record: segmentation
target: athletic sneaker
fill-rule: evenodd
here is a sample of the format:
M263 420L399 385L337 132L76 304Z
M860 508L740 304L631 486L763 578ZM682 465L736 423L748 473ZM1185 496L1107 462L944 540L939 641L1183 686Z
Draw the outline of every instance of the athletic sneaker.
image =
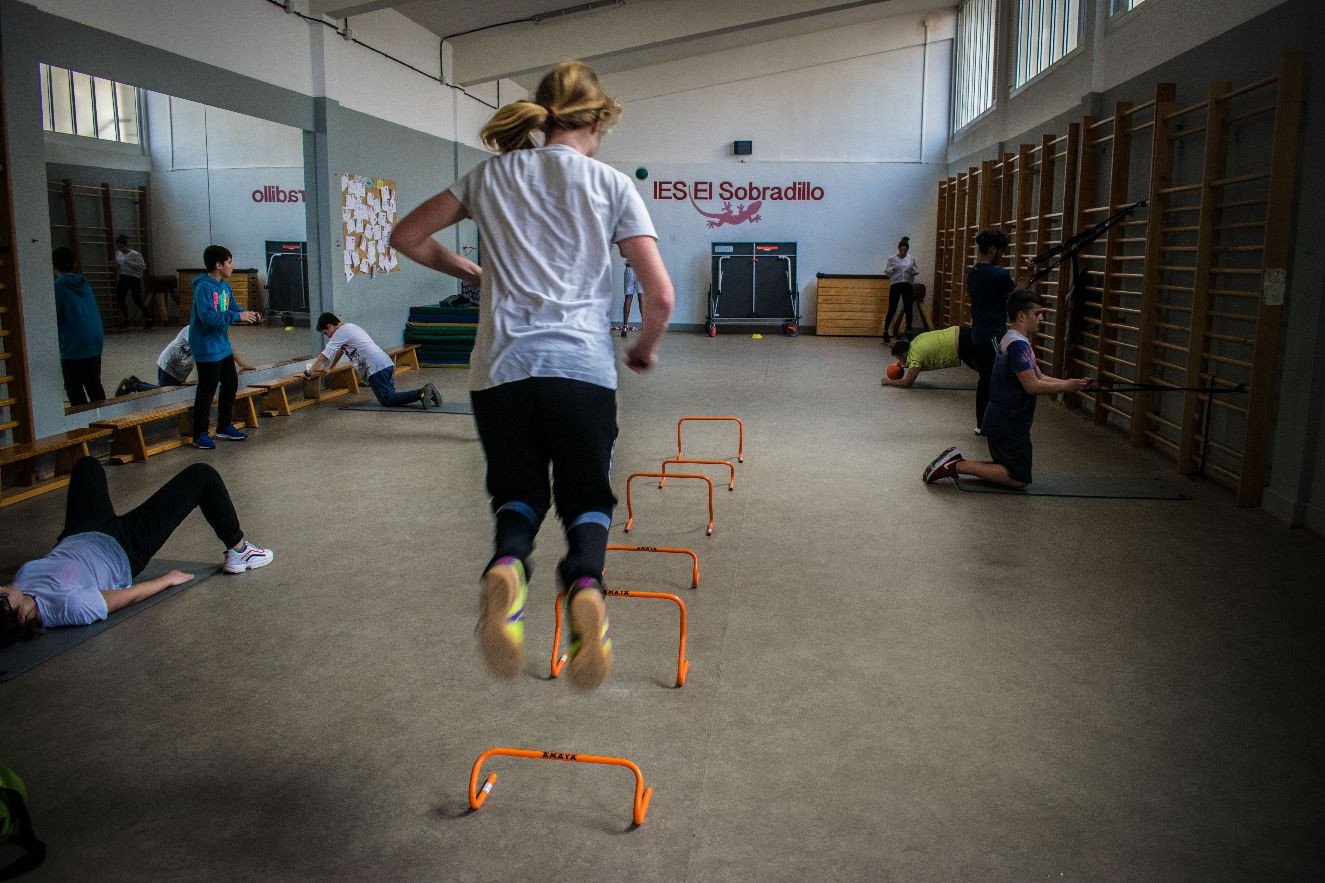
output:
M573 596L569 606L571 637L569 676L572 684L579 689L588 690L597 688L604 680L611 666L613 657L609 623L601 584L591 578L581 578L572 587Z
M436 408L441 408L443 401L441 394L432 383L426 383L423 388L424 390L424 400L429 402L430 406Z
M196 448L207 450L213 450L216 446L215 442L208 433L204 432L195 436L192 441L192 445Z
M246 540L239 549L227 549L222 570L228 574L236 574L265 566L274 560L274 554L271 550L258 547Z
M490 672L497 677L507 679L516 677L523 669L525 657L523 619L527 598L527 580L523 564L518 558L507 556L497 560L484 574L481 581L480 614L477 630L481 655Z
M962 461L963 457L960 451L953 446L944 451L928 465L922 474L922 478L925 483L934 483L944 478L957 478L957 464Z
M216 431L216 438L225 440L236 441L242 441L246 440L248 436L237 428L232 424L227 424L225 427L219 427Z
M628 338L628 330L626 327L622 327L619 335L623 338Z

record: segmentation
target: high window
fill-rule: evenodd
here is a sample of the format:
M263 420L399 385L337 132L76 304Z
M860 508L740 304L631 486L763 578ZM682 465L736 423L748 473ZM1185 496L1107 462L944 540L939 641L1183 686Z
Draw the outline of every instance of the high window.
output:
M994 102L995 36L997 0L966 0L959 9L958 16L954 64L952 114L952 131L957 132L992 107Z
M1081 24L1081 0L1016 0L1016 56L1014 70L1014 88L1023 85L1077 47ZM1115 4L1136 2L1140 0L1111 0Z
M140 144L139 109L139 90L135 87L41 63L40 72L43 130L133 144Z
M1110 13L1115 14L1128 11L1140 5L1144 0L1109 0L1110 4Z

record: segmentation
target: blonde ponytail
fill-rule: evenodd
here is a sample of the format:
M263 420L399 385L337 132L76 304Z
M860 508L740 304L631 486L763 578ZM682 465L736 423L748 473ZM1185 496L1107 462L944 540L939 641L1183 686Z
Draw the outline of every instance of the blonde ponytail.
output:
M533 99L514 102L499 109L481 131L482 142L501 153L537 147L532 133L540 130L546 135L558 130L570 131L600 124L606 132L621 118L622 107L616 100L606 95L592 69L581 61L568 61L557 66L542 79Z

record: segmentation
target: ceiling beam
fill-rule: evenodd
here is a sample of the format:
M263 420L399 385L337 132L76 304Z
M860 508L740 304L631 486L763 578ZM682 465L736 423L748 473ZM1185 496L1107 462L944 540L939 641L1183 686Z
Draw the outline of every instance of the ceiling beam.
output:
M310 0L310 13L315 16L328 16L334 18L342 18L407 5L416 0Z
M596 59L802 19L866 7L879 7L880 15L888 15L891 0L762 0L756 3L714 3L709 0L670 0L652 3L645 0L592 13L592 26L586 26L589 15L531 23L520 23L459 37L451 41L454 51L454 75L459 83L473 83L543 71L566 58Z

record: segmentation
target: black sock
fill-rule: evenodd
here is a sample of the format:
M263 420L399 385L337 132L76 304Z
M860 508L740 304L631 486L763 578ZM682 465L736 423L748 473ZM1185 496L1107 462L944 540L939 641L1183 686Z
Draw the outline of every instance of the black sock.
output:
M575 581L582 578L591 578L601 585L605 563L605 554L608 537L608 527L594 522L584 522L573 526L566 533L568 550L566 556L559 565L558 572L561 585L570 590Z
M495 515L494 555L488 565L490 568L498 559L509 556L518 558L524 567L527 580L532 574L531 557L538 528L524 513L513 510L502 510Z

